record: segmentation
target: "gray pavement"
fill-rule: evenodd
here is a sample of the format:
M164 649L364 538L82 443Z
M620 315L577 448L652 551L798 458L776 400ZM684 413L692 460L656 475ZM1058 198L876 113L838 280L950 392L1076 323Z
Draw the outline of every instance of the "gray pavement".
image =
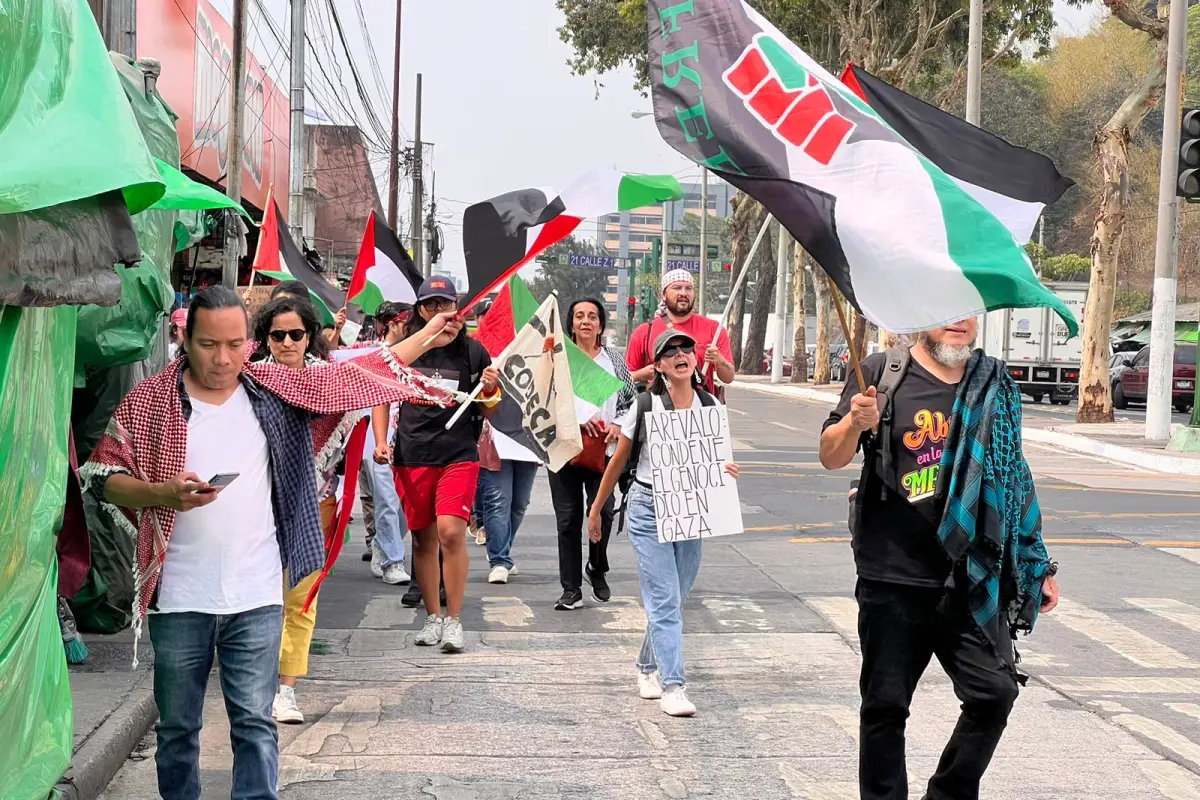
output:
M633 664L644 621L631 551L623 535L611 544L613 601L572 612L552 611L559 590L554 522L543 477L513 551L521 573L507 586L488 585L483 550L474 545L466 613L469 651L453 657L412 646L419 614L398 604L403 589L372 580L355 542L322 593L310 675L297 689L308 724L280 729L282 798L432 797L438 800L664 798L795 798L813 800L856 797L857 669L853 568L845 529L847 484L855 468L827 474L816 460L816 435L829 406L732 389L729 398L746 534L705 542L704 567L684 614L690 694L701 710L693 720L672 719L637 697ZM984 785L984 798L1200 800L1200 600L1193 596L1200 563L1200 479L1163 475L1027 444L1046 516L1046 538L1062 569L1064 604L1019 645L1029 680ZM940 667L933 665L921 686L909 725L909 767L914 797L919 797L957 715L957 702ZM230 796L228 728L214 681L207 703L202 748L205 799ZM103 796L115 800L156 797L152 758L129 761Z

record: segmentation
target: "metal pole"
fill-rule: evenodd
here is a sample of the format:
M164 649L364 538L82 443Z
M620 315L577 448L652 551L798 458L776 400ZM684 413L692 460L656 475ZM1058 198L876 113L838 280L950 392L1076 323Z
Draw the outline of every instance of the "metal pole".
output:
M1174 354L1177 262L1179 235L1179 209L1176 191L1176 171L1180 140L1180 127L1187 32L1187 0L1171 0L1168 32L1166 90L1164 101L1164 123L1160 167L1155 269L1153 292L1150 361L1146 414L1145 437L1149 440L1163 440L1170 438L1172 385Z
M416 77L416 94L413 168L412 173L412 205L410 227L410 239L414 266L426 277L430 276L424 261L422 234L423 214L423 188L422 181L423 155L421 135L422 103L422 92L423 76L419 72Z
M709 260L707 255L708 181L708 167L701 166L701 207L699 241L700 257L700 269L698 285L698 299L699 309L702 316L706 314L706 291L707 273L709 269Z
M234 0L233 7L232 34L230 112L227 131L226 166L226 195L237 202L241 202L241 189L246 63L246 47L245 34L247 7L245 0ZM228 288L236 288L241 252L240 220L233 211L225 211L225 234L222 284ZM263 209L263 215L273 213L272 208Z
M396 13L393 88L393 98L391 143L388 168L389 182L388 205L388 223L393 231L397 231L399 156L400 63L401 45L402 0L396 0Z
M304 68L306 0L291 0L292 13L291 20L290 110L289 227L294 240L299 244L303 239L304 183L307 167L307 148L305 140L305 75Z
M665 275L667 271L668 253L668 234L670 222L670 201L663 201L662 244L662 252L659 264L660 272L660 278Z
M782 383L784 350L786 346L786 287L788 252L788 233L780 223L778 232L776 289L775 298L775 314L776 320L775 337L771 367L771 384Z
M970 0L969 7L967 66L967 78L965 112L965 120L977 127L980 123L982 52L983 24L983 0ZM986 310L980 315L979 330L980 345L986 352L987 344L988 312Z

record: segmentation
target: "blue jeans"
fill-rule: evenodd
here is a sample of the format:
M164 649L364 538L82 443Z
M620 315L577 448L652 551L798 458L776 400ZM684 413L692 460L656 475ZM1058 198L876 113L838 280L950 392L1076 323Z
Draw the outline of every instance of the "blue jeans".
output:
M536 462L501 460L501 470L495 472L485 469L480 469L479 482L482 493L482 523L486 530L489 567L503 566L510 569L514 566L510 553L512 545L529 503L538 466Z
M277 800L278 733L270 712L276 691L283 616L281 606L275 605L230 615L185 612L149 615L150 636L155 651L154 694L159 713L156 760L159 791L163 800L199 800L201 793L199 766L199 741L206 688L216 654L224 700L230 723L233 758L233 800Z
M371 456L375 446L373 432L368 428L367 442L364 451L364 458L369 462L375 521L375 532L374 543L382 552L384 569L395 563L403 564L405 559L404 534L407 528L407 523L396 487L391 464L377 464Z
M686 682L682 652L682 608L698 574L702 552L702 540L694 540L665 543L659 542L651 491L636 483L632 487L628 505L629 537L636 553L643 603L647 616L647 629L636 666L644 673L658 671L663 686L682 685Z

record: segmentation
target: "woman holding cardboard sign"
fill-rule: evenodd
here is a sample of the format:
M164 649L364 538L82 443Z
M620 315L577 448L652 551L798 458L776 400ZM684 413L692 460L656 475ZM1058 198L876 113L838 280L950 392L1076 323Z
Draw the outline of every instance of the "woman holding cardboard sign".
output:
M589 539L599 541L602 535L602 509L629 463L633 475L628 490L629 537L635 549L644 606L647 614L647 630L637 662L639 695L644 699L660 699L660 709L672 716L692 716L697 710L685 693L685 674L682 653L682 608L700 569L702 539L659 542L648 459L639 458L648 430L643 417L652 411L679 410L718 404L715 398L700 387L694 338L677 330L667 330L654 342L654 382L622 418L617 450L608 464L588 517ZM739 473L737 464L725 464L725 471L736 479Z

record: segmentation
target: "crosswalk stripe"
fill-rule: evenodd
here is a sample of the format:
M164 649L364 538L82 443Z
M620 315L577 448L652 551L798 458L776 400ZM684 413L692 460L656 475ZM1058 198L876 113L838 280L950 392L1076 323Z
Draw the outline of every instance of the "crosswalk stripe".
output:
M1155 720L1136 714L1117 714L1111 718L1113 722L1129 731L1142 735L1196 765L1200 765L1200 746L1173 729Z
M1194 773L1172 762L1164 760L1149 761L1141 760L1138 765L1143 774L1152 780L1159 791L1167 800L1200 800L1200 783Z
M1050 618L1063 625L1101 644L1130 661L1145 668L1160 669L1195 668L1199 666L1181 653L1083 604L1062 598Z
M1182 626L1194 632L1200 632L1200 608L1170 598L1125 598L1125 602Z
M1200 719L1200 705L1193 703L1182 702L1180 703L1165 703L1166 707L1177 712L1196 719Z
M858 647L858 634L857 630L858 610L857 602L853 598L836 596L804 597L805 602L822 617L831 624L835 631L850 643L854 647Z
M485 596L481 598L483 603L482 614L485 622L503 625L507 627L527 627L534 619L534 613L531 608L518 598L508 597Z

